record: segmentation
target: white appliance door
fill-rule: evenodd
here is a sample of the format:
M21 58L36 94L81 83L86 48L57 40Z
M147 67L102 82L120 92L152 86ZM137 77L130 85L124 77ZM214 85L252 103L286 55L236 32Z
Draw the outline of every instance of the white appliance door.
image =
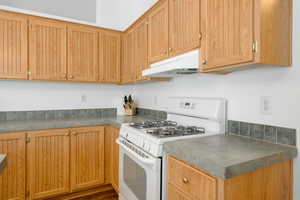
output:
M120 146L120 200L161 200L161 159L152 156L143 152L134 145L126 141L125 139L120 138L116 141Z

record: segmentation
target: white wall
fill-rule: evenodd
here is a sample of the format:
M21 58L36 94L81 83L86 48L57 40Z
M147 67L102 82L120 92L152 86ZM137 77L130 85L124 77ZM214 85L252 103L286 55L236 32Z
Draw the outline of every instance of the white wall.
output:
M110 28L123 31L137 19L140 17L141 13L143 13L153 5L158 0L98 0L99 2L98 10L97 23L98 24L103 27Z
M3 5L17 8L39 12L54 15L71 18L83 21L92 22L92 23L96 22L96 0L41 0L0 0L0 5Z
M122 97L123 95L134 94L131 86L122 86L91 83L66 83L22 81L6 81L0 80L0 111L14 111L37 110L79 109L82 108L106 108L117 107L121 110ZM86 96L86 102L82 102L82 95Z

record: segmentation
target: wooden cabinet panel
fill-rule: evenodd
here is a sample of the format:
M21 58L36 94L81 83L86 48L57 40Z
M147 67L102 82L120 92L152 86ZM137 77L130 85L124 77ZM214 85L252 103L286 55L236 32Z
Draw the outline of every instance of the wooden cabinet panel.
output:
M111 129L113 130L112 135L113 133L112 142L112 185L117 192L119 192L119 146L116 142L117 138L119 137L119 133L120 129L115 128Z
M203 70L227 66L229 65L245 63L253 61L253 43L254 39L253 30L254 25L253 22L253 1L249 0L233 0L229 1L209 0L202 0L201 21L201 30L203 34L203 41L201 44L201 53L204 60Z
M99 73L98 58L98 33L97 29L85 26L75 25L69 25L68 28L68 80L73 81L96 82L99 77L98 71Z
M120 129L112 127L113 126L107 126L105 129L105 180L106 178L105 183L109 184L113 184L112 185L115 190L115 191L119 192L119 146L116 142L116 140L119 136L119 133Z
M99 35L99 62L100 70L99 72L100 76L99 80L103 82L116 83L120 83L120 75L121 44L121 35L120 33L108 32L100 32Z
M66 50L67 42L66 44L67 29L66 24L57 22L50 21L43 19L36 19L30 20L29 37L29 68L30 72L29 75L29 79L34 80L67 80L67 69L66 62L67 54Z
M6 12L0 11L0 78L7 79L27 79L28 57L28 35L27 20L25 16L21 15L14 14Z
M121 70L122 76L122 83L129 83L134 82L136 78L135 61L134 54L135 54L134 50L135 50L134 46L134 42L135 38L134 37L135 35L133 31L132 31L123 36L123 46L122 44L123 50L123 58L122 62L123 62Z
M148 37L149 43L148 41L149 47L149 62L152 63L163 59L168 58L169 54L168 55L169 41L169 30L168 25L169 27L168 19L169 21L168 12L168 1L165 1L164 3L150 13L148 17L149 24L148 29L149 27Z
M172 157L168 157L168 182L174 185L179 188L184 192L189 195L193 198L198 199L212 200L216 200L217 185L217 181L216 179L205 174L199 170L195 169L181 161L178 160ZM173 175L176 174L176 176Z
M104 127L86 127L82 128L71 129L71 187L72 191L83 189L94 186L100 185L104 183Z
M28 163L28 186L30 193L30 199L44 198L47 197L61 194L66 193L70 191L69 182L69 157L70 145L69 130L65 129L61 129L57 130L52 130L38 131L30 132L27 137L31 140L27 147L28 149L27 153Z
M170 28L169 33L170 47L169 56L175 56L187 52L196 48L200 46L200 0L169 0L169 16L170 16L169 20Z
M135 57L136 61L136 73L137 79L138 81L142 80L146 80L147 78L142 76L142 71L148 68L149 67L148 62L148 22L145 20L143 21L135 27L134 31L135 33L135 51L136 53L134 57Z
M25 144L26 142L25 137L25 133L9 133L7 134L0 134L0 154L7 154L7 163L5 167L0 175L0 200L25 200L25 165L26 161L25 156Z
M192 200L192 199L188 197L181 192L172 185L170 184L168 184L168 200Z

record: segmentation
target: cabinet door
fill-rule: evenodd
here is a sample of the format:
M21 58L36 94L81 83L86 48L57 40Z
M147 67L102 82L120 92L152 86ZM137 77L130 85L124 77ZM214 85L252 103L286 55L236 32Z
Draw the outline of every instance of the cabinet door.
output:
M30 132L27 136L30 140L27 147L28 147L27 155L28 161L28 186L30 193L30 199L35 199L58 195L69 192L70 191L69 182L69 151L70 147L69 143L70 139L69 134L69 130L65 129L60 129L58 130L52 130L38 131Z
M28 65L27 60L28 54L28 39L27 34L28 36L27 19L22 15L12 14L4 11L0 11L0 78L5 79L27 79L27 71Z
M137 79L138 81L142 80L146 80L147 78L142 76L142 71L148 68L148 24L149 23L145 20L138 24L134 30L135 34L135 40L136 40L135 44L135 48L136 56L135 54L136 62L136 73Z
M0 134L0 154L7 154L7 163L3 170L0 174L0 200L24 200L25 198L25 159L25 133L10 133L6 134Z
M203 71L210 69L218 68L232 65L245 63L253 61L253 25L253 1L249 0L233 0L229 1L211 0L202 0L201 9L201 30L203 34L203 40L201 44L201 53L204 60L202 68Z
M67 76L66 71L66 56L67 58L66 47L67 43L66 42L67 31L66 24L42 19L44 20L33 19L35 20L30 20L29 37L29 79L34 80L49 80L53 81L66 80Z
M135 55L134 40L134 32L132 31L124 35L123 40L123 62L121 72L122 70L122 83L130 83L134 82L136 78L135 62L134 53Z
M168 17L168 1L165 1L157 8L150 13L149 18L149 30L148 34L149 46L149 62L152 63L163 59L168 58L169 38Z
M168 184L168 200L193 200L189 197L188 197L181 192L174 186L170 184Z
M72 191L83 189L94 186L100 185L104 183L104 127L86 127L80 128L72 129L71 134L71 187Z
M116 141L119 136L119 132L120 130L116 128L111 129L113 130L112 135L113 133L112 142L112 185L117 192L119 192L119 146L116 142Z
M99 80L103 82L114 83L119 83L120 81L120 74L121 44L121 37L120 33L110 32L100 32L99 35L99 62L100 70L99 72L100 76Z
M170 27L169 34L170 43L169 48L170 46L169 56L175 56L187 52L196 48L200 46L200 0L169 0L169 11L170 15L169 20Z
M77 25L69 25L68 28L68 80L73 81L94 82L98 80L99 76L98 71L99 73L98 60L98 33L97 29L85 26Z

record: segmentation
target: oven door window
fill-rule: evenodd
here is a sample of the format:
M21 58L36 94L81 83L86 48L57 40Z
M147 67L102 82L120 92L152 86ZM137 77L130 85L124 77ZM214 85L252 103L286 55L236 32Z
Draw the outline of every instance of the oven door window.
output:
M127 186L131 191L137 198L139 200L146 200L147 180L146 171L138 164L128 156L125 153L124 158L124 169L123 167L124 173L124 181Z

